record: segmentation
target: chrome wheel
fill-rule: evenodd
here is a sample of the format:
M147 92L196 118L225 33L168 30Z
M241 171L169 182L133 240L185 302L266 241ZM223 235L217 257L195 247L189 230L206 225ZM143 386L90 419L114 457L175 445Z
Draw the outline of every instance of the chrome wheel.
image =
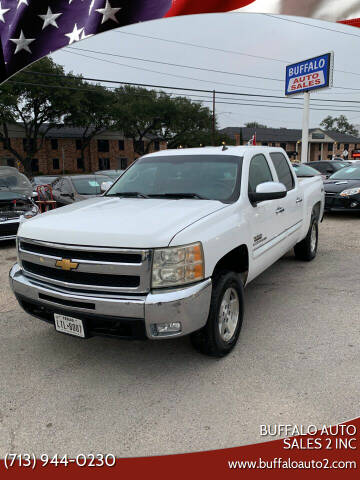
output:
M239 298L237 291L233 288L230 287L225 291L220 307L218 318L219 331L221 339L226 342L228 342L233 338L238 324L240 307Z
M311 252L313 252L316 250L317 240L317 234L316 223L314 222L311 229L310 240L310 244Z

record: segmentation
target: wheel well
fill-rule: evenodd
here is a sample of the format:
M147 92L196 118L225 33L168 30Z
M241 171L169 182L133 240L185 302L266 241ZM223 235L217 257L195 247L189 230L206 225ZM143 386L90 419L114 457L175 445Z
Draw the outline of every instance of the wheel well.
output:
M321 203L319 201L318 203L314 205L312 212L312 213L316 218L318 221L320 218Z
M219 260L214 269L213 276L217 272L221 270L227 270L234 271L241 274L243 280L244 286L247 280L249 265L249 259L248 250L246 245L242 245L229 252L223 257Z

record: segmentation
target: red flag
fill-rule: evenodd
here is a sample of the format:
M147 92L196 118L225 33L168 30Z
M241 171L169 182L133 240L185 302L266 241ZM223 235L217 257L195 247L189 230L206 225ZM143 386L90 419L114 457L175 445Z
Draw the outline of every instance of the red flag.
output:
M195 14L217 12L223 12L237 9L245 6L249 4L253 3L254 0L173 0L172 6L165 16L168 17L180 15Z
M253 143L252 143L255 147L256 145L256 132L255 132L252 139Z

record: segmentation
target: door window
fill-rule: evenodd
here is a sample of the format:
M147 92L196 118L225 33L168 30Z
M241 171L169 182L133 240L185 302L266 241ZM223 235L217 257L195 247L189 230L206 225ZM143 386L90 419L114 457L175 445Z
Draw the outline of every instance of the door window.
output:
M292 190L295 185L294 178L289 166L288 162L283 154L279 152L270 153L271 158L273 162L278 178L279 182L285 185L287 190L288 191Z
M273 177L267 160L265 156L260 154L253 157L250 164L249 173L249 192L256 193L256 188L259 184L271 181L273 181Z

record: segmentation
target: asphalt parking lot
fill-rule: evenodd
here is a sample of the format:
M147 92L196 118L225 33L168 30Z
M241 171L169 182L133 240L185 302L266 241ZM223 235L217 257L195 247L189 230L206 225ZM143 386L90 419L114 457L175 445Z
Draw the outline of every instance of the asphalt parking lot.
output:
M94 338L86 341L56 333L52 327L25 314L17 305L8 286L7 273L16 258L14 243L0 244L0 457L9 452L26 452L75 455L81 453L112 453L118 456L158 455L228 447L263 441L259 434L259 424L333 424L359 416L360 366L360 311L359 296L360 242L359 238L360 216L327 215L320 229L320 248L317 259L309 264L296 261L289 253L246 288L246 316L238 345L231 355L221 361L204 357L194 351L186 338L162 342L128 342L104 338Z

